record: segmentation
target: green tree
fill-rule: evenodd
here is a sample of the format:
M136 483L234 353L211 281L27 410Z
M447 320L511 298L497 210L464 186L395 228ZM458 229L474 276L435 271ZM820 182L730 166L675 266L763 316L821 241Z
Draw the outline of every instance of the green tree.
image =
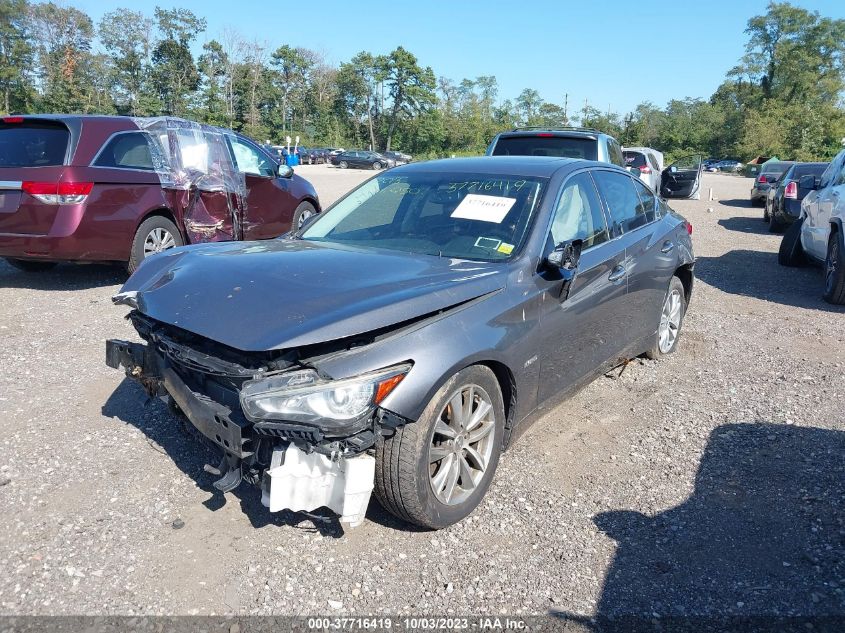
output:
M126 9L120 9L106 13L100 21L98 33L99 39L110 58L113 74L114 99L119 111L136 116L142 116L157 112L160 106L151 90L150 81L150 57L152 46L153 21L139 12Z
M190 47L192 41L206 28L206 20L185 9L166 10L156 7L155 18L162 36L153 50L152 60L155 67L152 74L153 83L160 99L165 113L176 116L183 116L187 111L192 93L198 89L200 78Z
M2 94L2 110L6 113L28 110L31 105L33 96L33 86L29 71L33 63L33 51L27 26L28 5L26 0L0 0L0 90Z
M402 121L428 111L436 102L435 88L436 81L432 68L421 68L415 56L400 46L383 59L383 72L384 82L388 88L391 104L387 117L387 127L385 149L389 151L393 137Z

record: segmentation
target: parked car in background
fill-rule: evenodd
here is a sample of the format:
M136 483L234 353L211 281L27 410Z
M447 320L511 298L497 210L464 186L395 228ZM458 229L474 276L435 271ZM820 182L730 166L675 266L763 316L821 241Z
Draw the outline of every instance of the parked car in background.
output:
M824 282L823 299L829 303L841 305L845 304L845 150L842 150L826 168L817 182L814 174L805 174L799 178L799 187L810 191L802 200L800 217L790 225L786 231L779 250L779 261L782 265L799 266L807 261L824 266Z
M172 118L136 119L125 117L78 115L5 116L0 121L0 254L16 267L29 271L46 270L60 261L125 262L132 271L150 254L185 244L214 241L275 238L294 228L321 209L314 188L250 139L230 131Z
M739 161L731 159L725 159L727 160L722 160L715 164L719 172L736 172L740 170L744 165Z
M364 150L357 150L355 151L346 151L338 154L332 157L331 163L342 169L350 167L378 169L386 168L395 166L395 162L391 159L384 156L378 153Z
M718 171L718 166L717 166L720 161L718 159L708 158L703 161L702 166L703 170L708 172L713 171L713 172Z
M578 160L528 157L481 157L413 163L372 178L345 196L301 232L248 249L235 245L205 245L158 256L132 277L113 300L132 307L129 318L146 345L116 340L106 342L106 362L144 385L148 393L170 395L191 423L222 452L217 489L230 491L245 481L262 487L262 502L272 511L330 507L352 526L362 521L372 487L384 508L405 521L435 529L454 524L472 513L490 487L502 450L543 410L625 359L644 354L656 359L675 352L693 285L692 226L620 166ZM222 302L234 285L242 289Z
M661 173L663 169L663 154L653 148L641 147L632 147L630 148L623 148L623 154L625 161L625 166L635 175L645 182L656 192L660 192L661 177Z
M522 127L497 134L487 148L486 154L494 156L539 156L564 157L598 161L626 167L621 146L615 138L600 131L591 128L559 127L550 128Z
M770 187L766 197L763 219L769 223L770 232L779 232L783 230L801 215L801 203L805 196L819 184L821 175L830 163L795 163L786 171L776 184ZM814 178L811 189L806 186L810 181L805 178L803 188L801 184L801 178L811 174Z
M754 180L750 194L751 205L764 204L768 192L771 186L779 181L783 175L794 163L790 161L771 161L762 165L759 173Z
M412 156L408 154L396 151L385 151L380 153L390 159L394 161L396 165L405 164L412 162Z
M300 147L300 160L301 164L306 164L310 165L317 164L321 164L326 162L326 152L321 148L312 148Z

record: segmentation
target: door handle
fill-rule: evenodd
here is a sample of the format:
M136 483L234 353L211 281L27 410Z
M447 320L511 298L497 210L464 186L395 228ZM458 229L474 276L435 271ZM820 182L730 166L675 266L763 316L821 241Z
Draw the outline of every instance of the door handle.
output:
M615 282L625 277L626 271L625 267L621 266L622 265L618 265L613 268L607 279L612 282Z
M675 249L674 248L674 244L670 241L665 241L662 246L661 249L661 253L665 254L670 252Z
M834 189L831 191L831 195L835 197L839 197L840 193L838 189Z

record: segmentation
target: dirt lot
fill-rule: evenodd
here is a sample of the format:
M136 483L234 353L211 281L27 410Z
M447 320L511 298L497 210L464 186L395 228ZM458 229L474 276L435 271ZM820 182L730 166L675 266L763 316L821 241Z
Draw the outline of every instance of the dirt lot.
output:
M440 532L417 531L392 518L373 501L364 526L348 531L289 513L271 515L261 506L258 492L245 486L224 499L211 493L211 478L201 468L215 459L186 435L162 403L146 401L141 389L104 365L104 338L137 338L110 299L125 278L118 269L100 266L61 266L47 274L25 275L0 262L0 504L0 612L7 614L81 614L546 613L551 610L574 614L845 614L845 311L822 303L820 270L779 268L775 255L780 238L768 233L759 209L748 207L748 179L708 174L704 183L720 200L682 201L672 205L694 223L698 279L678 353L662 362L637 361L600 379L538 421L502 459L491 492L470 520ZM303 166L298 172L313 180L325 205L372 172Z

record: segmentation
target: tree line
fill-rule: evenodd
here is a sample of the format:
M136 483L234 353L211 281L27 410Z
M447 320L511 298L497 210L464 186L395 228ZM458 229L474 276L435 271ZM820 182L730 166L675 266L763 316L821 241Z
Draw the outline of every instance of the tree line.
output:
M567 99L548 101L530 87L513 99L500 99L496 76L484 75L457 81L438 75L402 46L382 56L364 51L338 65L328 64L321 54L303 47L273 46L228 30L210 40L205 37L206 20L186 9L156 7L152 15L128 9L114 9L96 23L84 12L64 3L0 0L0 108L6 113L60 112L148 116L168 114L235 129L263 142L298 135L304 144L401 150L425 157L482 153L495 133L520 125L596 127L613 135L625 145L655 146L670 158L690 153L747 160L759 154L801 160L828 159L841 148L845 132L845 20L832 19L787 3L770 3L765 14L748 20L745 54L709 99L687 98L670 101L664 108L646 100L628 113L603 112L587 103L571 111ZM691 71L707 62L707 50L682 51ZM643 85L662 78L643 75ZM565 92L565 69L561 70L561 91Z

